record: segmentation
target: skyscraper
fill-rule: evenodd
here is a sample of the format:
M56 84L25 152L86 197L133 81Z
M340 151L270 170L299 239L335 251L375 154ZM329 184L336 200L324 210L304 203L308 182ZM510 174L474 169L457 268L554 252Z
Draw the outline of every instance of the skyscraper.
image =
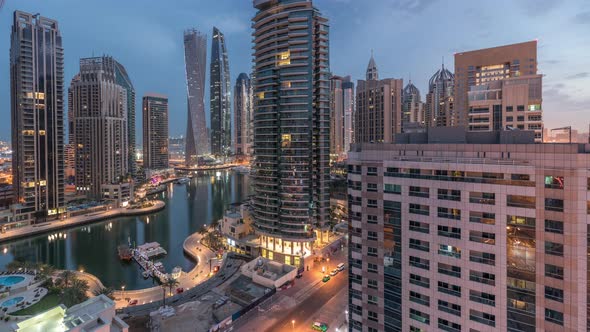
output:
M330 81L330 154L338 158L344 157L348 151L351 142L352 128L352 120L354 104L354 85L351 81L349 76L344 77L333 75Z
M311 254L313 243L318 237L320 241L325 233L329 219L329 79L328 32L327 21L309 0L255 0L254 4L257 12L252 20L254 31L254 112L253 213L256 229L260 237L263 256L302 268L305 257Z
M252 112L252 87L250 79L246 73L241 73L238 77L234 89L234 129L232 132L234 135L234 151L237 156L244 156L248 157L252 154L253 127L252 123L253 119Z
M402 116L402 99L403 79L378 79L378 73L376 64L372 54L371 56L366 73L366 80L358 80L356 94L356 105L354 134L356 143L369 142L393 142L395 134L401 132Z
M458 121L472 131L489 131L510 128L535 131L537 143L542 141L542 75L537 74L537 41L531 41L522 43L466 52L455 53L455 95Z
M161 95L152 93L143 96L142 106L143 110L143 167L147 170L154 170L165 169L169 167L168 130L168 97Z
M402 132L410 132L414 130L418 130L424 126L424 111L420 93L417 87L410 81L403 90L402 97Z
M454 102L454 75L449 70L445 68L443 63L441 68L430 78L429 83L428 92L426 97L425 110L425 123L427 127L444 127L458 125L453 122Z
M11 87L11 113L13 161L13 181L16 200L22 207L21 212L35 214L37 220L43 220L48 216L52 218L65 211L64 198L64 112L63 105L64 97L63 88L64 72L62 40L57 21L48 18L15 10L11 35L10 59Z
M136 157L136 127L135 129L136 120L135 90L124 66L116 61L114 62L115 70L116 83L125 89L127 93L127 100L125 101L127 105L127 128L128 156L127 160L128 164L128 172L133 176L135 176L137 170Z
M76 189L78 193L94 199L102 198L102 186L120 183L129 177L129 167L128 118L127 88L119 84L117 67L123 67L115 59L109 56L80 59L80 72L72 80L69 90L69 112L72 116L74 145L76 145L75 160Z
M189 29L184 32L185 61L187 80L187 105L188 105L185 162L189 167L196 164L198 160L198 155L209 154L209 139L206 124L204 101L205 78L206 68L206 36L195 29Z
M210 70L210 102L211 146L211 153L215 155L222 156L228 155L231 149L231 87L228 58L224 35L214 26L213 31Z

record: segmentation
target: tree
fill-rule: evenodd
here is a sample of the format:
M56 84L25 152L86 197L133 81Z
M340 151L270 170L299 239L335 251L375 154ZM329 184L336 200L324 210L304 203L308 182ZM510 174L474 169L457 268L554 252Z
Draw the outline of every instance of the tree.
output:
M113 300L114 300L114 289L110 287L103 287L93 291L93 295L95 296L104 295Z
M179 285L179 282L175 279L171 278L167 278L169 279L161 285L163 289L163 306L165 306L166 290L167 286L169 289L170 293L172 293L172 288L173 288Z
M11 262L6 265L6 269L10 271L15 271L20 269L23 268L24 264L23 262L15 260Z
M88 299L87 293L89 289L88 283L86 281L78 279L74 276L70 277L70 282L71 286L64 289L62 295L62 302L68 307L78 304Z
M75 273L72 271L68 270L64 270L62 273L61 271L60 278L63 280L65 289L66 288L68 288L72 280L75 279Z

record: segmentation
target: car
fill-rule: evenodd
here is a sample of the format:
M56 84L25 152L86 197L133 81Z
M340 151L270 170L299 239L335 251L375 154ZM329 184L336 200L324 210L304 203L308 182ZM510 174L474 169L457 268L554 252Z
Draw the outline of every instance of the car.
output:
M130 306L136 305L138 302L138 300L136 299L129 301L128 304Z
M326 323L318 322L314 322L312 325L312 329L318 331L326 332L328 330L328 326Z
M184 289L182 288L177 288L176 291L177 294L183 293L184 291Z
M343 271L345 268L345 267L344 263L339 263L341 264L338 264L337 268L339 271Z
M298 273L296 276L297 279L301 278L303 275L302 273Z
M332 276L336 276L339 272L339 270L337 269L335 269L331 271L330 274Z
M325 275L322 280L324 283L329 281L330 279L330 275Z

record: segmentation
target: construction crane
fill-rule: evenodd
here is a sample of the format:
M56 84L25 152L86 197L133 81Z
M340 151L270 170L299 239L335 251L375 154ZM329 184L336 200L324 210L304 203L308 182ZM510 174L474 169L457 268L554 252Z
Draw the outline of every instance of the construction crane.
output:
M569 134L569 143L573 142L572 141L572 131L571 126L565 126L567 127L563 127L552 129L551 128L552 133L554 131L567 130Z

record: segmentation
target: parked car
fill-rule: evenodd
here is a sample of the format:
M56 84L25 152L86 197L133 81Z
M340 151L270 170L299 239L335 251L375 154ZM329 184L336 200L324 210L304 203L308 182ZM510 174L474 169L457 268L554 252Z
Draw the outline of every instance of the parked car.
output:
M335 269L331 271L330 274L332 276L336 276L339 272L339 270L337 269Z
M128 303L129 306L132 306L137 304L138 302L138 300L136 299L132 299L134 300L130 300Z
M328 330L328 326L326 323L318 322L314 322L312 325L312 329L318 331L326 332Z
M345 267L344 263L339 263L341 264L338 264L337 268L339 271L343 271L345 268Z
M177 288L176 291L177 294L183 293L184 289L182 288Z
M329 281L330 279L330 275L325 275L322 280L324 283Z

